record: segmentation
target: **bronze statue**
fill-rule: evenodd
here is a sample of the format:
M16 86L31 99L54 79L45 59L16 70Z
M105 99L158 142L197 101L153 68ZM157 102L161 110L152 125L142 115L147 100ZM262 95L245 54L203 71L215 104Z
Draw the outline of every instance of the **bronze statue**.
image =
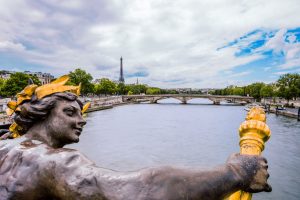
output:
M235 154L228 159L227 163L214 169L204 171L196 169L186 168L179 169L172 166L166 167L155 167L133 172L119 172L99 167L79 152L73 149L63 148L67 144L78 142L83 127L86 123L82 116L82 104L77 97L79 88L64 85L66 81L64 77L54 83L39 87L31 86L18 95L18 101L9 105L11 110L10 114L15 113L14 118L15 122L10 129L10 133L5 136L14 138L0 140L0 200L21 200L57 199L68 200L79 199L120 200L158 200L201 199L221 199L238 190L251 192L272 191L267 182L268 175L267 170L268 166L266 160L259 156L251 156Z

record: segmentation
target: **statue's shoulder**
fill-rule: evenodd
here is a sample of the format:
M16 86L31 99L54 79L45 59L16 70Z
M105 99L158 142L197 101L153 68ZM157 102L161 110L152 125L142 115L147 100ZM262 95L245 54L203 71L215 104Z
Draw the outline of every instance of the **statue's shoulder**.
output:
M24 140L24 138L19 138L15 139L12 139L0 140L0 158L3 158L4 154L6 154L12 150L20 144L20 142Z
M76 150L60 148L59 149L55 149L51 147L40 141L36 140L29 139L23 136L21 137L13 139L1 140L0 141L0 154L3 159L5 153L8 156L15 156L15 154L22 154L22 157L26 157L29 156L38 160L40 156L44 159L50 158L54 155L63 157L64 156L71 154L77 154Z
M40 144L35 144L23 136L18 138L12 139L0 140L0 160L7 159L5 160L12 159L16 159L17 157L22 155L22 158L26 153L28 151L30 151L32 153L36 152L32 149L35 148Z
M20 163L24 164L25 160L28 165L35 166L40 166L37 168L44 169L53 167L57 167L59 168L69 166L78 167L76 166L90 165L94 165L94 162L90 160L85 156L77 150L73 149L65 148L53 148L40 141L27 139L24 137L8 140L4 140L0 141L0 164L2 160L6 163ZM1 169L1 163L0 166Z
M21 137L20 137L13 139L0 140L0 151L15 150L19 149L21 150L25 150L39 147L42 148L46 148L46 145L41 142L36 140L32 140L28 139L23 136Z

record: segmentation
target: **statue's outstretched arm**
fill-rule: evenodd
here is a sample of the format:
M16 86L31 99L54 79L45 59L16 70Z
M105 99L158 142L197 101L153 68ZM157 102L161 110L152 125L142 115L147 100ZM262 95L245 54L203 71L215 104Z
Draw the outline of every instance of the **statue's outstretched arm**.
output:
M218 199L222 199L227 195L240 189L251 192L270 191L271 187L267 183L268 174L267 171L267 164L264 158L256 156L250 156L232 155L226 164L217 168L211 170L181 169L170 167L161 167L145 169L139 172L139 175L135 176L129 175L129 178L118 185L116 183L117 189L113 184L111 187L111 192L119 191L124 195L122 199L174 199L207 199L211 200Z
M267 182L268 175L266 162L264 158L256 156L248 156L236 155L232 156L226 164L212 170L203 171L195 169L180 169L172 167L158 167L145 169L135 172L117 172L96 167L93 163L78 153L74 153L64 164L55 170L59 180L56 184L57 188L67 187L61 191L68 192L61 195L80 197L83 199L91 199L93 196L96 199L125 200L139 200L183 199L222 199L227 195L240 189L251 192L270 191L271 189Z

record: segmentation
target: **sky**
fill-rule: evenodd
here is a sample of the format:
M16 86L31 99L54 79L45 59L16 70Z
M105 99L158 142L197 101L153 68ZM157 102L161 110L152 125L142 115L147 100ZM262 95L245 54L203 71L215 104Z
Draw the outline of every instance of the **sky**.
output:
M124 74L126 83L134 83L138 77L140 83L163 88L221 88L230 85L245 85L255 82L261 82L270 83L276 81L284 73L300 73L300 0L294 0L155 0L32 0L0 0L0 70L44 72L51 73L56 77L67 74L77 68L82 68L96 79L105 77L118 81L120 57L123 57Z

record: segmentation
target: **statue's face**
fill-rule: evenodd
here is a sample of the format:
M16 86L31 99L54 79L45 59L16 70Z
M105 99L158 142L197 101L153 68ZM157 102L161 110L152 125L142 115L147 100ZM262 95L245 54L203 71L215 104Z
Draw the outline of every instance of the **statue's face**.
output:
M45 126L47 126L48 135L61 144L62 144L62 146L66 144L75 143L79 141L79 137L82 131L83 126L87 123L85 121L83 118L81 113L81 109L79 105L76 101L71 101L64 100L56 102L56 106L51 110L50 114L46 120L45 121Z

